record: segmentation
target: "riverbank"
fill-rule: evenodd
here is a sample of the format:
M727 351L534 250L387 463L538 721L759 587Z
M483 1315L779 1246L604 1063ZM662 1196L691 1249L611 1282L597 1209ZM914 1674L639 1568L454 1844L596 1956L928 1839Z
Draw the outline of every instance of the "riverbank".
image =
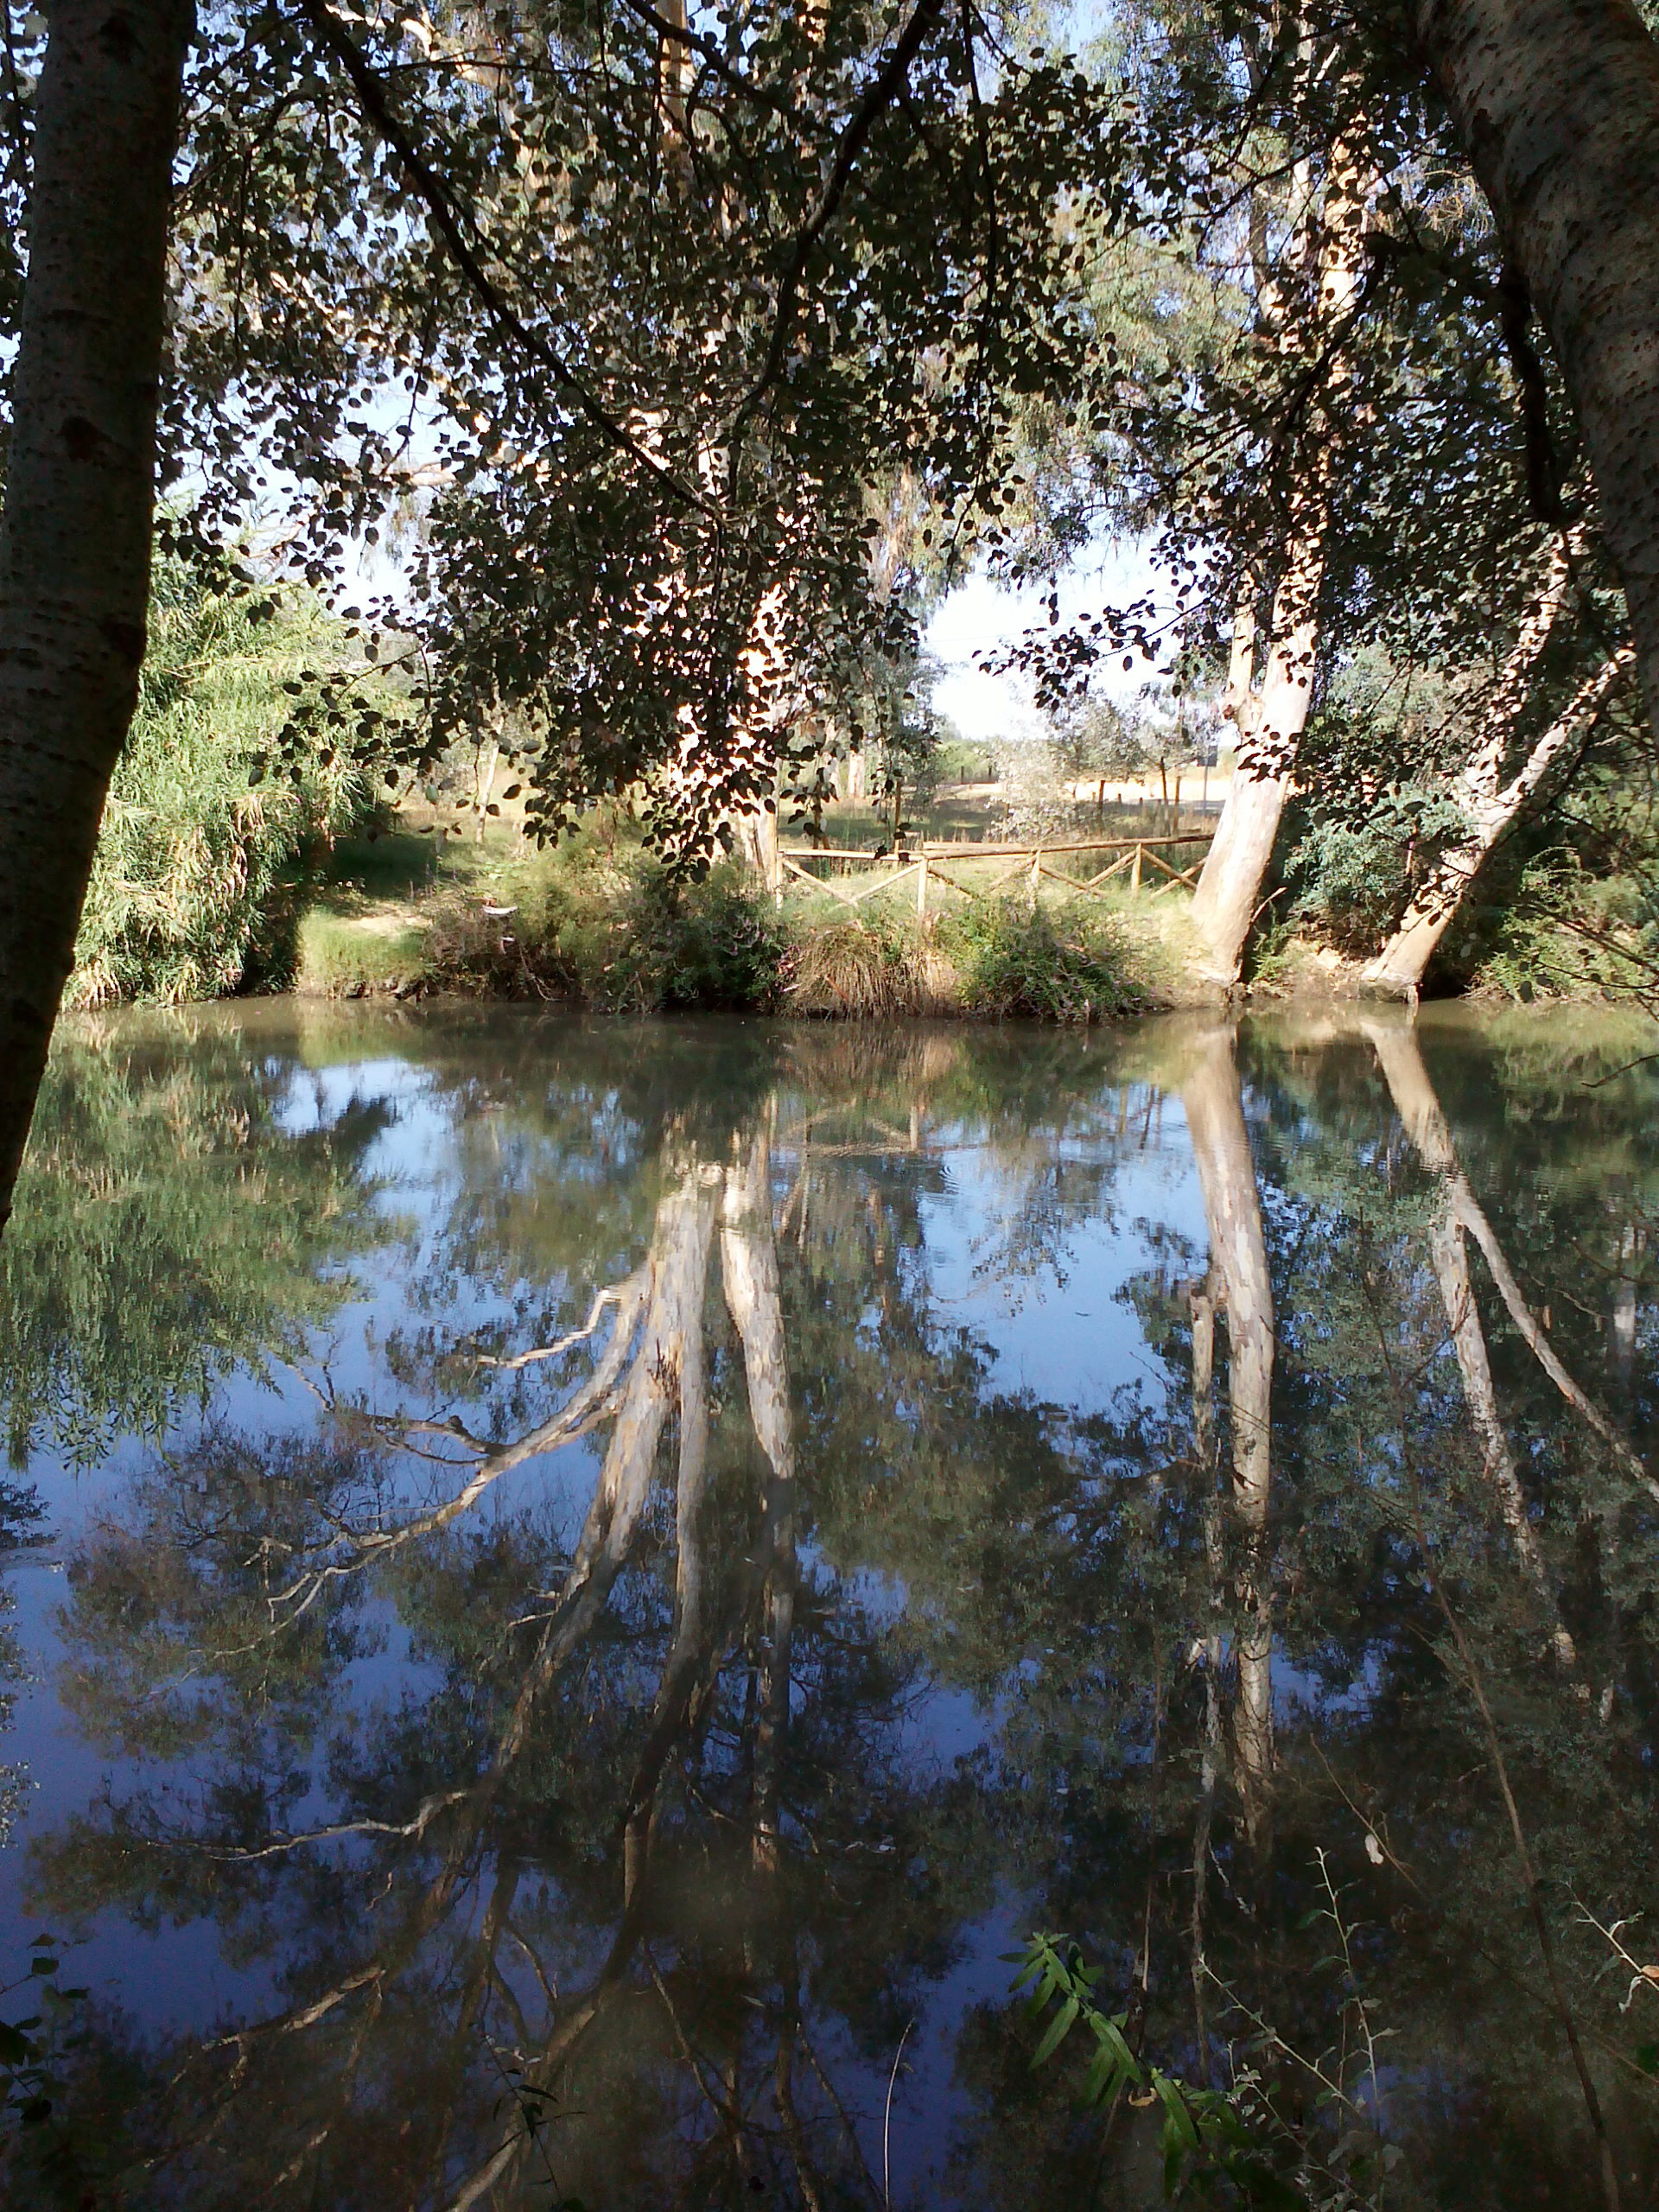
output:
M336 840L276 893L240 955L226 942L210 967L221 995L295 992L310 1000L516 999L613 1014L719 1009L820 1017L1032 1018L1073 1025L1217 1002L1190 918L1190 887L1203 841L1113 828L1122 851L1060 843L1028 850L979 840L930 842L926 857L856 861L842 842L821 862L803 854L777 893L728 862L694 883L674 878L622 817L601 820L556 847L538 851L513 823L486 823L483 839L448 837L435 810L383 816L369 834ZM1643 1001L1642 962L1595 948L1547 918L1506 915L1458 979L1436 985L1488 1002ZM1319 1003L1365 998L1363 949L1338 950L1300 917L1258 930L1247 982L1253 1000ZM200 998L207 968L148 961L142 931L119 978L93 947L73 982L66 1006L86 1010L122 1001Z
M543 853L506 838L434 852L431 838L400 830L372 843L342 847L334 877L299 921L290 983L302 995L330 999L458 997L556 1003L609 1014L725 1009L819 1017L1033 1018L1072 1024L1216 1003L1224 994L1205 975L1184 883L1084 885L1099 856L1046 855L1035 901L1027 876L997 884L995 862L954 859L931 879L925 914L918 914L915 866L896 868L878 889L862 874L855 911L826 888L792 879L781 902L735 866L722 863L699 884L677 881L639 844L595 832ZM1509 931L1453 993L1486 1004L1641 1000L1640 976L1546 920ZM1252 1000L1317 1003L1366 999L1363 958L1282 925L1258 934L1247 985Z
M1197 983L1183 888L1170 897L1084 890L1059 873L1046 873L1034 900L1028 886L973 891L936 882L932 910L919 915L907 877L871 890L855 911L829 890L796 881L780 899L730 862L716 866L700 883L678 880L643 848L594 834L547 852L472 847L435 861L429 843L398 836L341 873L299 923L293 986L305 995L344 998L453 995L558 1002L603 1012L641 1013L714 1008L819 1016L1028 1017L1077 1024L1194 1003L1213 995Z

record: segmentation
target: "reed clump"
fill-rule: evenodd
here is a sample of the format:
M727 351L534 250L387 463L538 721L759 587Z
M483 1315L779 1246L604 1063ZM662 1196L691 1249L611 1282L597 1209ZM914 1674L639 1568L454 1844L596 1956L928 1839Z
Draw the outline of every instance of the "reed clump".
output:
M959 974L962 1011L983 1017L1028 1019L1073 1025L1119 1018L1147 1010L1154 1002L1128 931L1117 916L1090 911L1081 900L1058 908L1012 898L974 903L944 919L940 936Z
M262 607L225 575L205 575L168 558L157 562L149 634L137 714L111 785L65 1002L80 1009L139 998L165 1003L208 998L291 980L297 922L337 837L373 813L369 770L322 735L294 741L290 772L265 780L264 761L289 721L302 672L340 652L340 626L302 595Z

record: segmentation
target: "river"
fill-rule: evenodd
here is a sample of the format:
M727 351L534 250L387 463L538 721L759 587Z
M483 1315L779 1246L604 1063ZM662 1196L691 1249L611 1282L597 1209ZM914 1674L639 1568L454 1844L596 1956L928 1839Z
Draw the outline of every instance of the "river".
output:
M80 1021L60 1035L0 1272L0 1398L9 1447L0 1555L0 2051L12 2072L0 2186L17 2206L420 2208L1134 2208L1189 2202L1497 2208L1659 2205L1659 1062L1641 1025L1584 1012L1179 1015L1088 1033L724 1020L600 1022L516 1008L374 1009L276 1001ZM1038 2065L1045 2022L1010 1986L1039 1935L1095 2009Z

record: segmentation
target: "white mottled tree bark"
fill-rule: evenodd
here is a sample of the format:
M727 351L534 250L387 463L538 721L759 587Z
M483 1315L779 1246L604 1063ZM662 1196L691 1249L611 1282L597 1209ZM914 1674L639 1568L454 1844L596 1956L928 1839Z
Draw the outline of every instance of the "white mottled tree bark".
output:
M1272 1669L1273 1608L1269 1520L1271 1497L1271 1405L1275 1337L1274 1306L1255 1169L1243 1109L1231 1029L1217 1028L1205 1034L1179 1088L1204 1200L1211 1255L1210 1284L1227 1324L1232 1512L1243 1539L1235 1646L1238 1683L1232 1729L1235 1770L1247 1834L1255 1849L1266 1847L1274 1771ZM1202 1339L1195 1326L1195 1363L1201 1348L1206 1366L1212 1358L1212 1314Z
M107 787L130 721L145 645L154 497L157 388L162 347L165 264L182 68L194 21L190 0L54 0L40 88L28 230L29 264L16 366L4 509L0 519L0 1223L5 1218L75 940Z
M1240 733L1233 780L1199 880L1192 910L1211 979L1230 986L1237 982L1294 772L1294 760L1311 705L1318 645L1317 601L1325 568L1323 500L1309 509L1306 532L1293 548L1290 569L1276 596L1271 641L1261 688L1247 692L1233 718Z
M727 1303L741 1343L753 1426L769 1468L763 1541L767 1560L765 1596L766 1630L759 1672L759 1701L753 1754L754 1864L772 1871L779 1864L779 1777L790 1715L791 1675L798 1567L795 1521L795 1454L781 1290L772 1211L770 1144L763 1133L746 1139L728 1175L722 1206L721 1255Z
M1308 457L1292 514L1259 687L1254 683L1256 646L1252 609L1242 601L1236 620L1224 710L1238 731L1234 778L1195 893L1192 912L1210 978L1230 987L1238 981L1313 696L1338 421L1348 378L1341 348L1341 328L1352 310L1363 268L1367 181L1354 162L1338 149L1321 204L1306 219L1303 252L1319 270L1313 309L1305 327L1287 321L1269 283L1258 287L1262 318L1270 328L1278 320L1281 351L1310 355L1329 349L1319 441Z
M1448 1127L1429 1079L1414 1031L1407 1025L1363 1020L1359 1026L1372 1043L1402 1124L1427 1167L1442 1179L1450 1219L1471 1236L1485 1260L1493 1281L1517 1332L1563 1398L1607 1448L1614 1460L1653 1497L1659 1501L1659 1483L1611 1420L1573 1379L1559 1356L1546 1328L1529 1305L1503 1246L1460 1166Z

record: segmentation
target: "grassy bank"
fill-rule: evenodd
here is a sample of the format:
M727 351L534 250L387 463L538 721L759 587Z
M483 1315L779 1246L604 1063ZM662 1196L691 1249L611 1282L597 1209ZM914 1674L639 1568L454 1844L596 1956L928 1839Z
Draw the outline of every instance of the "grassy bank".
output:
M802 889L781 907L731 864L718 866L700 883L678 882L654 857L623 836L601 828L543 854L505 843L452 846L438 859L429 838L399 833L338 852L334 880L300 922L298 988L333 996L442 993L558 1001L612 1013L729 1007L827 1017L918 1014L1084 1022L1141 1011L1179 999L1187 950L1180 910L1170 903L1080 897L1055 886L1035 907L1024 892L977 899L957 894L943 910L918 921L903 889L870 899L855 914L829 895Z
M916 914L917 875L903 868L851 912L828 890L793 880L781 908L745 874L722 865L698 884L679 881L646 851L627 816L602 817L557 849L537 852L510 822L488 821L483 842L434 834L453 820L417 800L390 817L359 789L211 792L175 823L156 797L165 779L150 773L141 807L114 804L69 1002L194 998L289 987L320 997L452 995L559 1002L609 1013L728 1007L829 1017L917 1014L1082 1022L1215 998L1200 976L1184 888L1118 880L1087 893L1048 872L1094 869L1099 855L1048 851L1037 906L1026 882L996 884L1003 862L941 840L925 919ZM1471 907L1449 984L1489 1000L1649 1000L1653 898L1632 880L1533 885L1536 865ZM1259 996L1325 1000L1357 995L1376 917L1351 914L1352 868L1338 880L1291 878L1252 944L1249 986ZM262 696L254 721L275 711Z

